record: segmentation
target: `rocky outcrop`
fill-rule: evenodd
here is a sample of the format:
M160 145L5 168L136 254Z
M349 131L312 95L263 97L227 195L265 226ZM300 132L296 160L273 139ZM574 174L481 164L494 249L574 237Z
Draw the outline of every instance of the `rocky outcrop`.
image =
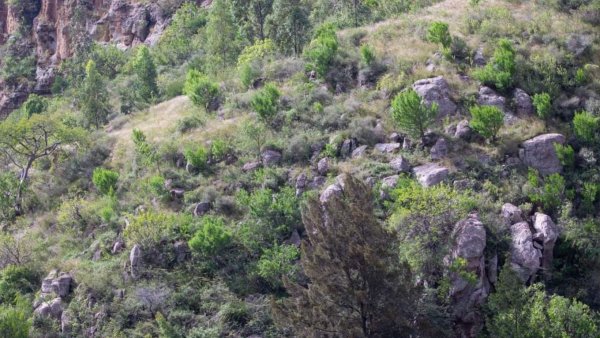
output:
M401 143L379 143L381 144L376 144L374 147L376 151L383 153L394 153L399 151L401 147Z
M506 99L490 88L485 86L482 86L479 91L477 101L479 105L495 106L496 107L503 111L506 111Z
M448 153L448 142L443 138L439 138L431 149L430 151L430 155L432 160L440 160L446 157Z
M410 164L407 159L402 156L399 156L391 161L390 164L393 170L399 173L402 172L410 172L411 167Z
M413 88L426 104L436 103L438 106L439 117L443 117L448 115L452 115L456 112L457 108L456 104L450 99L450 89L448 84L442 76L424 79L416 81L413 85Z
M434 163L430 163L428 164L422 165L414 168L413 170L419 183L425 187L429 187L438 184L444 180L449 174L449 170L446 168Z
M271 150L266 150L261 154L262 164L263 166L268 167L278 165L282 158L282 154L279 151Z
M522 212L521 209L512 204L508 203L506 203L502 206L501 215L505 225L510 226L513 224L517 223L522 222L525 220Z
M22 15L17 14L6 0L0 0L0 45L5 43L20 25L30 29L21 39L32 44L36 61L35 86L27 88L23 96L23 88L0 84L0 118L5 116L21 104L32 90L39 93L49 93L55 75L54 71L62 61L72 56L83 41L90 38L101 43L114 43L121 48L127 48L142 43L155 44L170 21L170 13L166 13L158 2L134 0L108 0L87 2L63 0L41 0L35 12ZM176 6L184 0L177 0L172 4ZM20 95L14 95L18 90Z
M511 235L512 239L511 248L511 267L517 274L521 280L525 283L533 281L538 270L539 269L542 255L540 250L534 246L533 235L527 222L519 222L511 226Z
M544 272L550 271L552 264L554 246L559 235L559 229L549 216L538 212L533 217L533 226L536 232L534 235L534 240L542 244L542 264L541 266Z
M543 134L526 141L522 145L522 149L520 149L519 156L525 165L527 165L539 171L540 174L547 175L560 172L563 169L556 153L555 144L564 144L565 140L564 136L560 134Z
M131 275L133 278L137 278L142 262L142 257L141 248L140 246L136 244L131 250L129 259L130 261Z
M513 93L513 103L515 111L518 115L529 115L534 113L534 109L531 97L523 90L519 88L516 88Z
M450 275L450 297L452 301L455 329L458 337L476 337L483 326L485 316L481 310L489 294L490 286L484 253L486 246L486 230L476 214L471 214L467 219L459 221L455 226L453 233L454 243L450 253L450 266L452 267ZM468 281L464 276L469 276ZM459 259L461 263L457 265Z

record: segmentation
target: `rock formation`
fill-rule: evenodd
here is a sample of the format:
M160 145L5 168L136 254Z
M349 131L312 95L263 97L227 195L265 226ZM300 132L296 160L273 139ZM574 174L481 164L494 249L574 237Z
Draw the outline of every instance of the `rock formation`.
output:
M526 166L527 165L539 171L540 174L547 175L560 172L563 169L556 153L555 144L564 144L565 140L564 136L560 134L543 134L526 141L522 143L522 148L519 153L519 156Z

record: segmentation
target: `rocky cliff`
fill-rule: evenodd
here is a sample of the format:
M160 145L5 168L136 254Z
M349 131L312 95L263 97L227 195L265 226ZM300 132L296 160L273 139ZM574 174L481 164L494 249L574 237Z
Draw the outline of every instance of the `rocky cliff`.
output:
M104 43L113 42L123 49L142 43L152 44L156 42L169 21L173 9L184 0L174 0L167 6L157 1L117 0L26 0L11 6L8 0L0 0L0 45L8 45L12 36L16 40L11 46L13 55L25 57L33 54L35 61L35 75L27 81L16 83L0 82L0 117L5 116L22 103L30 92L48 93L54 79L54 71L61 62L74 54L79 43L89 39ZM12 47L16 44L22 48Z

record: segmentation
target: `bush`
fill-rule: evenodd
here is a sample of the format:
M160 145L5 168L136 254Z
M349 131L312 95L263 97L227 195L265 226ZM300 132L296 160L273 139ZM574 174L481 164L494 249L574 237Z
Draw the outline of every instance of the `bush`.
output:
M13 306L4 304L0 306L0 337L25 338L29 337L29 333L31 326L31 319L27 316L31 311L26 299L19 297L17 301L17 305Z
M5 221L11 220L15 215L15 200L18 187L19 184L16 175L10 172L0 173L0 224Z
M282 279L283 276L292 277L297 273L299 266L293 263L300 257L300 250L294 245L276 245L272 248L265 249L257 264L258 275L267 281L273 288L278 288L283 286Z
M546 119L550 117L552 107L550 95L547 93L542 93L533 95L533 104L536 110L537 115L542 119Z
M568 168L573 168L575 163L575 158L574 149L569 145L563 145L555 142L554 146L557 156L559 159L560 163L564 166Z
M136 84L139 97L148 102L152 99L158 96L157 74L156 67L148 49L149 48L144 45L139 49L133 61L133 68L137 76L137 80Z
M269 83L262 89L253 96L250 104L254 111L256 111L261 120L265 122L270 122L274 117L277 113L280 93L275 84Z
M582 210L587 213L592 213L595 211L594 204L596 200L598 193L600 187L596 183L590 182L585 182L583 185L582 194L581 192L582 197L581 206Z
M184 151L184 156L188 163L199 170L206 170L208 167L209 153L204 146L188 146Z
M600 118L592 115L592 114L586 111L582 111L575 114L573 121L573 126L575 134L580 140L586 143L592 143L596 140L596 135L599 124Z
M375 61L375 53L373 49L370 45L366 44L363 44L360 48L361 61L362 61L364 65L369 66Z
M108 195L108 194L112 195L116 191L119 174L113 171L99 167L93 171L92 181L96 188L101 194Z
M151 177L148 181L148 185L153 194L160 197L167 196L168 192L165 186L165 181L164 177L159 175L156 175Z
M305 52L305 56L320 77L325 77L330 66L333 61L338 49L339 44L334 26L331 24L325 24L318 28L314 38L306 49Z
M171 239L182 225L174 215L155 211L146 211L134 216L130 216L130 222L124 231L124 235L128 242L131 246L138 244L147 249L153 249L163 240Z
M429 106L423 102L416 92L412 89L410 89L397 95L392 101L391 106L391 113L392 117L402 132L404 132L414 138L423 138L427 129L437 116L438 110L438 106L434 103Z
M442 48L446 50L450 47L452 40L449 30L448 24L441 22L433 22L429 27L427 33L427 40L433 43L437 43L442 45Z
M184 92L194 104L204 107L208 111L217 102L219 95L219 85L210 80L207 76L196 70L190 70L187 74L184 86Z
M45 98L35 94L31 94L23 105L23 109L26 116L30 117L35 114L40 114L46 111L48 104L47 100Z
M39 283L39 276L37 272L28 267L22 266L9 265L2 270L0 281L0 303L5 304L13 304L17 298L19 294L30 294L35 292L37 288L37 284Z
M224 248L228 246L232 238L231 232L226 228L224 220L220 217L208 216L202 217L200 228L189 242L189 246L197 253L208 256L215 255L221 252Z
M491 139L493 143L496 139L497 134L504 122L504 114L500 109L494 106L475 106L470 109L471 117L470 125L474 130L487 139Z
M516 54L510 41L506 39L500 39L490 62L482 69L475 70L473 74L475 78L487 85L495 87L500 90L504 90L509 89L512 85L516 67L515 58Z
M563 200L565 192L565 180L560 174L556 173L549 176L544 179L543 186L540 183L540 178L537 172L530 169L528 176L529 183L534 189L529 195L531 202L541 206L544 212L551 214L557 211Z

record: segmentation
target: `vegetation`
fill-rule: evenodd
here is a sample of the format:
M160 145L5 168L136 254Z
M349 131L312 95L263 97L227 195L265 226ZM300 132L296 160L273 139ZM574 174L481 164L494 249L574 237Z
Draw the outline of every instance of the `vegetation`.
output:
M396 95L391 104L391 113L394 121L402 131L414 138L423 138L427 129L437 117L438 107L436 103L429 105L423 102L416 92L412 89Z
M513 83L513 77L516 71L516 54L511 42L506 39L500 39L495 50L492 58L488 64L484 68L475 70L473 74L477 79L487 85L493 86L500 90L506 90L512 87Z
M194 104L204 107L208 112L214 106L219 94L219 89L218 85L210 80L207 76L196 70L190 70L187 74L184 88L184 92Z
M267 84L266 86L254 95L252 99L250 104L253 109L258 115L262 121L267 122L271 122L277 113L278 108L279 98L281 95L277 87L273 84Z
M498 132L504 123L504 114L498 107L492 106L475 106L470 109L471 116L470 127L482 136L494 142L496 139Z

